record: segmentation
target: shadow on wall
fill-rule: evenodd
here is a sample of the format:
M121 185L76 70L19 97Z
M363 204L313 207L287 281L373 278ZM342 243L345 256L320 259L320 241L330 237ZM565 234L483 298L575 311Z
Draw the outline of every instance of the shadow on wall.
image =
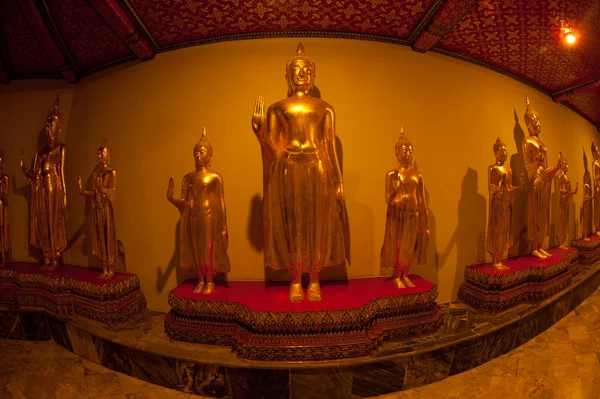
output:
M484 196L478 193L478 177L477 173L474 169L468 168L461 185L461 197L458 204L458 221L456 229L451 238L439 261L441 267L446 264L447 258L455 245L457 249L456 275L454 279L451 299L454 300L457 296L458 289L464 280L464 271L467 266L485 261L485 253L486 201Z
M192 278L197 279L197 274L193 271L187 270L179 267L180 261L179 249L180 247L180 221L178 220L175 231L175 244L174 246L175 250L164 272L161 266L157 267L157 280L156 288L158 293L162 293L174 269L176 273L176 282L177 286L186 280ZM221 276L216 276L214 281L219 282L223 277Z
M516 110L514 110L514 116L515 124L513 132L514 141L518 152L510 157L510 164L513 174L513 185L519 185L520 177L522 173L524 177L524 183L522 189L516 193L513 205L512 222L512 230L513 244L509 250L509 257L514 257L529 252L529 242L527 238L528 198L529 182L525 165L523 150L523 140L526 134L520 125Z

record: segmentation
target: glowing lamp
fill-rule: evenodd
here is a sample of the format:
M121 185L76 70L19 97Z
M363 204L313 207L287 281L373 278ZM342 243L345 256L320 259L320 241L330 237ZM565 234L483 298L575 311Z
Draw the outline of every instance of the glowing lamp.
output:
M577 37L573 31L569 28L565 28L563 31L564 39L567 44L572 45L577 41Z

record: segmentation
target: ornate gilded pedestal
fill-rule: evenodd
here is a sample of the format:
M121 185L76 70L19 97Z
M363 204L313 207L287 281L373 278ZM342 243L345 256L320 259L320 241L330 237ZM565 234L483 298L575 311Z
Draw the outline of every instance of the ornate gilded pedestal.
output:
M597 262L600 258L600 236L596 235L590 236L585 239L577 239L571 241L571 246L577 249L578 253L578 262L582 265L591 265Z
M349 280L348 282L325 282L322 288L325 294L322 302L290 303L286 286L267 286L262 282L229 282L227 287L218 285L211 295L193 294L196 281L189 280L172 290L169 295L171 310L165 317L165 330L169 338L182 341L231 347L241 357L253 360L274 361L301 361L349 358L369 355L384 341L418 336L435 332L443 322L443 314L435 301L438 294L435 285L416 275L410 275L415 287L408 287L400 291L384 277Z
M538 303L556 294L570 285L573 277L577 272L577 250L573 248L565 249L551 249L547 250L552 256L542 259L531 256L524 256L506 259L503 263L508 268L500 270L492 266L492 262L469 266L465 271L465 281L461 286L458 293L459 299L479 310L494 313L503 311L522 303Z
M129 273L121 273L109 279L97 279L97 271L81 267L65 265L55 270L40 270L39 264L18 262L9 262L5 268L0 269L0 305L6 305L17 310L24 310L30 308L41 308L61 317L82 316L111 325L117 325L125 322L137 313L146 310L146 300L140 289L139 281L136 275Z

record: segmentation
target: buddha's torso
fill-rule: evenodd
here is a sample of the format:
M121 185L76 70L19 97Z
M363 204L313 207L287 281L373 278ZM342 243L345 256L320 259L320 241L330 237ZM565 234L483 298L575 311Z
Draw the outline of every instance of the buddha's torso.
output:
M523 141L524 153L525 161L526 165L539 162L540 155L542 151L547 152L545 144L542 142L538 136L531 135L524 138ZM542 166L547 167L547 160L545 158Z
M571 180L567 175L566 173L561 173L560 177L559 178L559 190L561 198L562 199L568 199L569 194L571 191ZM563 194L562 192L566 192Z
M42 178L51 178L55 177L59 174L59 170L61 166L61 160L63 143L60 143L52 147L45 147L37 153L37 169L35 172Z
M112 168L99 168L94 172L92 176L95 195L95 201L98 205L106 201L106 197L99 192L103 189L112 189L111 185L110 180L113 170Z
M596 191L600 191L600 160L595 160L592 164L592 172L594 183L595 189Z
M510 168L505 165L500 165L494 164L489 167L489 181L490 185L501 187L503 180L505 185L509 186L512 182L512 172Z
M186 175L187 193L186 201L192 213L196 213L200 212L205 213L210 213L213 208L220 200L217 196L217 184L216 180L220 177L217 174L207 169L203 170L197 170Z
M420 174L416 171L412 169L398 169L395 174L397 180L394 185L394 190L396 194L391 201L394 203L403 203L403 208L407 210L413 210L417 211L419 208L418 194L419 190Z
M272 107L272 112L274 112L280 129L280 137L279 148L290 153L314 153L321 147L324 139L323 125L323 121L328 111L333 110L331 106L325 102L317 98L306 95L301 96L292 96L275 103Z

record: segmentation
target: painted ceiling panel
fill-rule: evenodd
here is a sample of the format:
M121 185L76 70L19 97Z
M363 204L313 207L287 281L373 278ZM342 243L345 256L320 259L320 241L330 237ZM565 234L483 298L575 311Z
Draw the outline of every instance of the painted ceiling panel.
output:
M58 71L47 55L34 34L20 10L17 0L4 0L0 2L0 21L2 29L2 37L9 64L16 75L22 76L53 75L59 75Z
M130 50L105 22L102 18L86 0L45 0L61 36L82 72L133 54Z
M185 0L129 0L160 46L166 46L218 36L254 32L303 31L328 31L359 32L372 35L382 35L405 40L426 12L434 0L407 0L403 1L381 0L269 0Z

